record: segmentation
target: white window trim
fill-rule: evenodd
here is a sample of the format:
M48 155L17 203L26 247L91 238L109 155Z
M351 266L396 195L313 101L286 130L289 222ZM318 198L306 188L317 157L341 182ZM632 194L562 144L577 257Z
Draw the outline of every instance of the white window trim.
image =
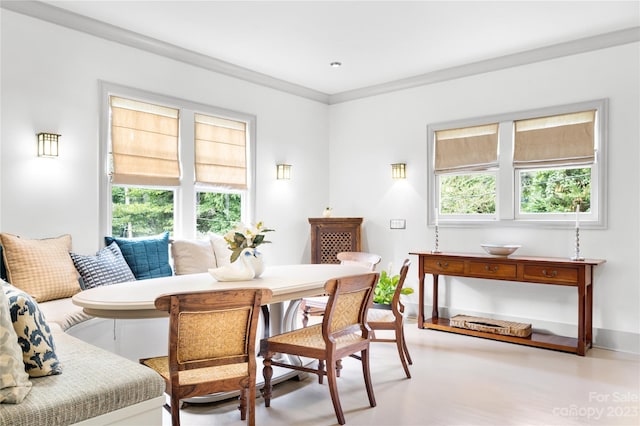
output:
M517 178L517 171L512 164L513 142L513 121L551 115L557 115L591 109L597 109L596 151L594 163L592 167L592 184L591 214L580 217L580 228L603 229L607 228L607 163L608 127L608 99L599 99L590 101L475 118L431 124L427 126L427 191L427 220L429 225L434 225L439 193L437 176L434 172L435 166L435 132L446 129L466 127L499 122L499 143L497 185L496 215L473 216L459 215L445 215L438 218L438 226L472 227L485 226L527 226L553 228L571 228L575 226L575 213L553 214L542 220L539 216L519 214L517 205L519 193Z
M195 238L196 228L196 192L213 190L211 186L195 184L192 180L188 181L184 176L194 176L194 145L181 142L194 139L194 126L183 125L190 116L192 121L194 112L247 122L248 153L247 160L247 191L219 188L214 189L220 192L246 193L242 200L242 222L255 223L255 216L256 136L256 117L253 115L216 107L192 101L142 90L100 80L100 116L99 125L100 130L99 147L100 176L99 199L99 246L104 245L104 236L111 235L111 183L109 177L109 157L110 119L109 96L113 95L180 108L180 155L182 179L179 187L152 187L159 189L168 189L175 190L174 203L174 238ZM191 206L181 209L177 206ZM190 203L185 202L190 199Z

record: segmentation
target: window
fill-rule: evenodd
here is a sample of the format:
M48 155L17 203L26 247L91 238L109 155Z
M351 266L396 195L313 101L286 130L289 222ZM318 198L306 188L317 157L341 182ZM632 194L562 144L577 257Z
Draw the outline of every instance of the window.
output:
M432 196L429 200L429 219L433 222L437 214L439 222L462 225L475 223L524 224L543 224L551 226L565 226L575 220L575 211L579 209L581 223L587 226L605 227L604 188L605 171L606 99L578 104L433 125L428 126L428 149Z
M134 237L158 234L166 230L178 238L192 238L205 235L210 232L224 233L240 222L252 222L253 188L255 120L253 116L110 84L103 83L103 113L101 123L101 158L105 168L101 188L101 223L103 235Z

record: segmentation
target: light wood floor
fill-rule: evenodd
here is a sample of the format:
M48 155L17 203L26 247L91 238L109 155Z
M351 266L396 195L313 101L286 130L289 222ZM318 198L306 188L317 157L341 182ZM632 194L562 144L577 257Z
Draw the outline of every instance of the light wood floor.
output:
M594 348L589 350L586 357L430 330L420 330L410 320L405 331L414 364L411 368L413 379L405 379L394 344L374 343L371 350L372 373L377 407L369 407L359 362L353 359L344 360L344 369L338 385L347 425L619 425L640 425L640 356ZM265 408L263 398L257 397L256 425L335 425L336 421L327 386L317 384L317 376L309 376L301 381L291 380L275 385L271 408ZM204 404L189 404L181 410L182 425L241 425L236 400ZM170 416L165 411L162 425L170 425ZM261 364L259 360L257 375L261 376Z

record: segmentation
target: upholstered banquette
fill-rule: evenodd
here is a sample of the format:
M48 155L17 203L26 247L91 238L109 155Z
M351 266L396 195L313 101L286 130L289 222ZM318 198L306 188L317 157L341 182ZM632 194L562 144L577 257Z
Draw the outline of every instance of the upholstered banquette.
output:
M153 237L131 239L106 237L104 248L94 255L74 254L70 235L44 239L30 239L2 233L0 237L0 271L3 279L0 306L0 346L0 424L23 425L52 425L161 424L164 384L160 376L136 362L141 357L161 354L167 351L167 319L118 320L92 317L73 304L71 297L78 292L98 286L143 279L202 272L229 263L229 253L223 238L214 234L209 239L169 241L167 233Z

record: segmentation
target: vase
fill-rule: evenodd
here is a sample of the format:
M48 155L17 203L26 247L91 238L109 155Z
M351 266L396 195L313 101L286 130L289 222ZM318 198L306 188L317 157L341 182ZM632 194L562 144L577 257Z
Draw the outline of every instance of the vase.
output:
M248 258L250 264L254 271L254 278L258 278L264 271L265 265L264 267L263 255L257 249L253 249L251 254Z

